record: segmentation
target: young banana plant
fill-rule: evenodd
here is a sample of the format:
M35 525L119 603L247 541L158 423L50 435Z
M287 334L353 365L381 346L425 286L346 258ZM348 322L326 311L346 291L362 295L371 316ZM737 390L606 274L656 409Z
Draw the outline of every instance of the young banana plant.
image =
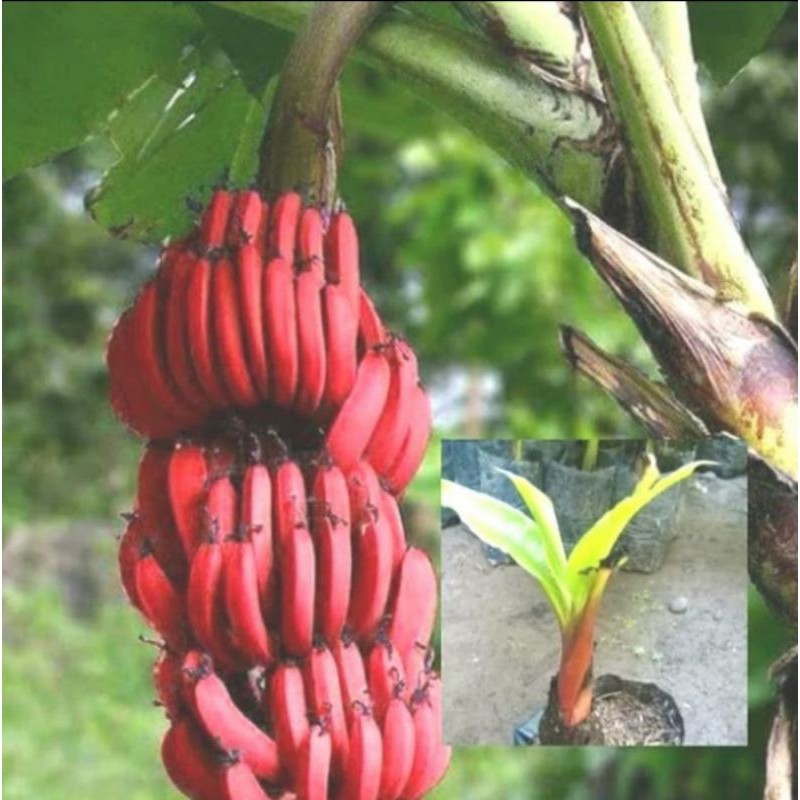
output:
M590 714L592 701L592 669L595 623L601 599L612 574L626 559L612 556L613 548L626 526L636 514L662 493L694 473L697 468L713 462L695 461L665 475L660 474L654 457L648 453L646 466L632 493L607 511L579 540L567 556L552 501L544 492L519 475L500 469L513 483L530 512L532 517L493 497L447 480L442 480L442 504L456 511L465 525L484 542L507 553L540 583L555 614L561 631L562 651L557 680L557 694L560 714L566 726L577 726Z

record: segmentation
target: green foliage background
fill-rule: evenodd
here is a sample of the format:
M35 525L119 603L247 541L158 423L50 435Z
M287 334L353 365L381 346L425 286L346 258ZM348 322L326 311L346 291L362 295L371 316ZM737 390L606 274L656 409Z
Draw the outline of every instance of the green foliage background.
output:
M192 222L184 197L204 198L227 165L241 182L252 172L254 147L288 36L243 21L213 4L7 3L4 82L7 116L3 195L4 517L4 759L8 799L172 798L156 757L164 716L150 704L152 648L135 640L145 626L123 602L115 577L116 515L130 505L139 443L121 429L109 412L102 350L112 323L156 262L154 241ZM532 437L635 435L636 430L611 401L569 373L557 347L557 323L566 321L585 329L608 348L649 368L651 363L633 328L573 246L569 226L549 200L484 146L384 78L352 66L343 84L348 151L341 189L360 226L365 280L393 327L411 337L443 413L437 434ZM790 636L777 628L754 593L751 604L751 750L609 751L480 749L460 751L438 798L746 798L757 797L771 696L764 672ZM777 292L796 235L797 9L793 3L764 50L724 89L708 83L705 99L714 141L746 235ZM438 449L435 442L412 494L416 536L435 544ZM702 38L707 63L719 80L738 70L767 37L755 30L733 62L712 39ZM488 375L499 388L499 398L468 412ZM710 12L692 12L698 38ZM459 380L467 382L467 396L450 391ZM428 3L409 3L418 14L432 11ZM150 244L111 238L106 229ZM12 40L10 29L31 35Z

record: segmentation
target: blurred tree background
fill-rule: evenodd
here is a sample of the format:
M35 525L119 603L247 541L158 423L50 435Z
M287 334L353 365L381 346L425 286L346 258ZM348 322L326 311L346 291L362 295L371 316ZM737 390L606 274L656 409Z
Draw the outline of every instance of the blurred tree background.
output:
M3 186L4 526L4 785L9 800L173 797L155 755L165 721L150 702L152 647L135 641L145 625L124 603L116 580L115 537L122 530L118 515L130 506L140 444L117 425L108 406L103 352L110 327L155 263L156 249L111 236L84 211L84 198L119 155L107 137L94 137L72 151L10 179ZM341 189L361 229L364 279L394 329L407 334L417 347L434 403L437 435L548 438L636 435L637 430L615 404L570 372L557 347L557 324L566 321L588 331L607 349L653 369L636 331L574 247L569 223L539 190L468 133L373 73L351 66L343 85L348 147ZM589 752L574 749L543 752L481 749L459 752L436 798L701 798L724 795L730 800L757 797L771 701L765 669L791 635L779 629L753 593L750 619L752 758L733 750ZM742 229L772 283L776 284L795 248L797 203L797 7L793 2L764 50L724 89L705 80L704 97L713 139ZM417 537L436 545L439 444L434 441L409 501ZM221 75L232 68L217 43L209 42L202 56L219 62ZM93 211L101 218L114 201L113 185ZM246 81L252 65L236 64Z

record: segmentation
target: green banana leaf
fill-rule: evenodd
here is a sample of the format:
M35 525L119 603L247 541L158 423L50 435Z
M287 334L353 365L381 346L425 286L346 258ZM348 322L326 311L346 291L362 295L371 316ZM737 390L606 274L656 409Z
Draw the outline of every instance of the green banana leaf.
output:
M609 555L614 545L627 525L635 515L653 500L668 489L692 475L699 467L714 463L706 461L697 461L687 464L662 478L652 460L631 495L623 499L601 517L578 541L570 554L567 564L567 582L574 607L579 610L586 602L593 583L593 576L599 566Z
M497 470L510 479L532 514L533 520L510 505L490 496L447 480L442 480L442 504L455 510L468 528L484 542L508 554L541 584L559 621L562 631L571 631L583 615L588 603L598 603L609 576L607 560L617 540L633 517L648 504L668 489L692 475L699 467L712 464L708 461L693 461L663 477L651 455L647 465L632 493L603 515L578 541L567 560L553 504L548 496L523 477L501 469Z
M557 518L553 504L549 496L525 478L501 468L496 468L497 471L503 474L511 480L520 496L527 506L533 518L542 530L544 545L552 557L552 563L566 565L566 558Z
M519 565L540 582L563 630L569 625L572 610L567 584L565 561L553 563L551 541L551 534L544 533L544 527L506 503L448 480L442 480L442 504L456 511L464 524L481 540L511 556Z

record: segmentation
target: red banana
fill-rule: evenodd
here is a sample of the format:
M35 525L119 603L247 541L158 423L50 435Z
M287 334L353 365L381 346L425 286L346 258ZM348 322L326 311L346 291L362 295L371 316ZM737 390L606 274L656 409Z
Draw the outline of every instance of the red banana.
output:
M330 650L323 644L313 646L303 670L306 690L306 699L309 709L314 717L324 721L330 732L333 746L333 758L331 770L334 777L343 775L348 759L349 745L347 725L336 663Z
M392 547L392 576L394 581L398 569L404 557L408 545L406 540L403 522L398 504L394 497L388 491L382 490L379 500L379 512L384 516L387 526L391 533Z
M382 491L379 479L369 462L361 460L347 474L347 482L351 512L351 518L354 525L365 522L369 519L375 519L379 513L380 499Z
M260 252L255 244L247 244L238 249L236 258L237 272L238 304L241 317L241 329L250 373L257 392L261 399L269 398L270 381L266 347L264 339L264 311L262 304L264 269Z
M164 708L167 716L170 721L174 722L181 718L183 712L181 662L177 656L165 648L160 654L153 667L153 680L158 701Z
M401 696L406 686L406 679L403 661L397 648L393 642L380 635L371 650L366 663L368 680L373 702L373 713L377 721L381 723L392 698Z
M359 304L358 308L359 318L359 336L361 347L367 351L384 344L387 339L387 333L382 321L371 299L365 289L361 288L359 296Z
M385 476L395 494L401 494L416 473L422 461L429 441L431 425L431 410L429 398L421 385L416 385L414 392L409 419L409 427L399 455Z
M198 642L211 653L218 667L229 670L236 666L230 654L230 644L225 631L222 617L223 579L224 564L222 542L224 538L232 533L235 524L236 502L236 493L229 479L225 477L215 480L209 489L204 514L205 535L199 546L192 561L187 590L187 605L189 620L194 634Z
M298 413L310 417L316 413L322 399L326 381L326 352L322 313L322 290L325 284L324 279L317 270L309 269L297 275L295 283L295 298L299 368L299 378L294 407Z
M164 313L166 370L174 382L181 397L187 404L204 416L208 413L212 400L206 394L195 372L190 353L188 322L188 298L189 286L197 260L196 255L190 250L185 250L166 269L163 265L159 271L159 280L164 286L163 290L166 295Z
M233 193L223 189L216 189L213 193L210 201L200 221L198 233L200 243L208 250L219 249L225 242L225 235L228 227L230 214L234 201Z
M380 729L368 707L356 706L350 712L352 718L350 725L351 732L349 758L341 796L350 800L377 800L381 779L383 750Z
M147 550L140 555L135 567L134 574L136 595L142 612L150 624L164 639L168 647L175 649L184 648L186 641L186 623L183 597L175 588L160 566L153 553Z
M182 428L189 428L202 422L202 416L179 395L165 364L164 351L164 344L161 339L160 324L163 314L163 304L159 298L158 283L152 279L142 288L133 307L130 320L132 351L130 355L139 375L138 384L146 386L156 404L177 421Z
M323 465L318 468L313 481L312 496L314 504L313 523L313 532L317 564L315 628L330 645L339 638L347 616L352 570L352 559L350 525L350 509L347 483L341 471L334 465Z
M316 569L313 543L308 528L304 525L294 525L280 548L281 595L280 622L281 643L284 651L289 655L296 657L304 657L311 648L314 618Z
M118 564L121 581L124 591L129 601L138 609L142 611L136 588L135 575L136 564L139 558L143 542L143 537L141 521L136 513L128 517L127 526L119 542L118 553Z
M320 406L327 412L338 409L351 391L356 378L357 368L358 317L349 300L342 285L326 284L322 292L322 304L327 366L325 388Z
M202 524L203 504L208 473L204 448L194 444L177 442L169 460L167 479L167 490L173 519L187 559L191 561L199 545L199 533Z
M375 520L370 520L356 530L355 537L353 576L348 621L359 638L366 636L374 630L384 613L391 585L392 549L390 532L387 527L385 517L381 516Z
M338 639L332 646L332 653L336 662L343 702L345 709L350 709L357 703L369 706L371 702L371 697L367 681L365 667L359 647L350 637Z
M133 316L133 309L127 309L121 316L110 336L107 348L106 359L110 381L110 401L118 417L130 428L142 435L154 438L167 438L180 428L180 422L172 417L155 402L146 386L141 385L140 375L136 365L130 357L133 349L131 320Z
M324 725L317 723L313 723L298 761L296 786L297 792L297 800L327 800L332 756L332 743L330 733Z
M302 779L298 769L301 754L306 744L309 734L308 707L306 701L304 679L300 668L293 662L283 662L277 666L270 678L267 700L267 711L271 714L274 731L281 762L288 777L296 783Z
M268 800L268 796L261 786L253 771L237 753L234 760L227 760L221 764L218 778L219 794L219 800Z
M122 313L109 338L106 360L110 377L111 403L118 416L128 425L142 435L157 439L172 436L181 426L181 421L174 418L158 403L149 391L141 391L141 371L132 356L137 345L133 340L133 324L134 310L132 306ZM171 245L162 252L159 268L168 272L171 268L171 263L177 259L183 250L183 245Z
M450 763L452 755L452 747L447 745L440 744L436 749L432 761L430 770L428 774L425 787L422 791L423 794L433 789L442 779Z
M410 775L414 760L415 740L414 720L405 701L399 697L393 697L388 704L381 728L383 750L382 767L379 795L379 800L393 800L400 797Z
M365 452L365 456L379 474L386 474L397 459L401 452L410 422L414 421L412 415L413 398L418 379L418 368L415 355L407 343L394 337L384 349L391 364L391 377L389 389L383 410Z
M213 344L211 296L212 292L212 265L206 257L196 261L189 283L187 298L187 324L189 349L197 377L204 391L215 407L224 408L232 404L222 380L216 360Z
M239 651L248 665L253 666L267 665L273 661L272 647L261 609L254 548L252 543L250 530L241 525L240 531L231 541L225 552L224 577L224 601L228 620Z
M276 257L270 261L265 270L263 284L263 313L267 359L270 369L271 402L282 408L291 408L296 393L298 378L298 351L294 280L291 261Z
M202 736L190 719L185 718L173 722L163 739L161 749L162 760L170 780L181 792L194 800L218 800L217 787L217 772L216 759L220 756L207 745Z
M297 238L298 261L297 268L299 272L310 270L314 272L325 282L325 266L323 256L323 240L324 234L322 217L319 210L313 207L305 207L301 213Z
M314 630L314 596L316 580L316 562L313 542L306 523L306 495L303 474L294 461L285 461L275 470L273 496L274 528L278 545L281 583L280 624L282 646L289 655L301 657L309 651Z
M242 526L250 530L254 556L259 600L264 615L268 616L273 608L275 600L274 556L272 506L272 484L268 469L262 464L251 464L246 467L242 483L240 519Z
M141 523L143 534L147 539L161 567L179 591L185 586L188 564L181 541L176 532L169 497L164 490L168 483L169 464L172 456L171 449L151 445L145 449L139 466L136 511Z
M395 645L402 656L418 643L427 646L434 628L437 603L437 581L433 565L425 552L416 548L409 548L404 555L400 570L396 593L391 609L391 621L388 631L389 638Z
M214 265L212 273L213 286L212 315L217 358L229 394L236 405L243 407L250 407L259 403L259 396L253 384L249 371L246 357L238 304L236 279L232 262L227 258L222 258Z
M305 484L302 471L295 461L285 460L277 468L274 474L273 509L274 529L279 551L282 549L292 530L297 526L306 526L306 495Z
M414 692L411 702L411 709L414 723L415 743L414 759L408 780L402 794L403 799L413 800L431 789L441 778L449 763L451 748L442 744L440 687L438 679L430 679L425 687Z
M271 256L283 259L290 264L294 262L296 235L302 202L300 195L290 191L280 196L273 205L270 218L269 247L269 252Z
M190 651L185 658L183 667L185 692L192 710L206 733L226 752L238 751L242 759L259 778L273 782L278 780L280 773L280 763L277 747L273 739L250 720L233 701L225 684L213 670L208 659L198 658L197 651Z
M348 213L341 211L333 215L325 240L325 263L328 282L341 285L354 310L359 306L360 279L358 238L353 221Z
M226 237L228 244L234 247L250 245L255 248L256 252L262 252L268 219L268 208L257 191L247 190L236 194L228 222Z
M389 364L382 350L371 350L365 354L358 368L355 383L331 425L326 440L326 448L331 457L346 472L358 461L367 445L377 423L386 400L390 377Z

